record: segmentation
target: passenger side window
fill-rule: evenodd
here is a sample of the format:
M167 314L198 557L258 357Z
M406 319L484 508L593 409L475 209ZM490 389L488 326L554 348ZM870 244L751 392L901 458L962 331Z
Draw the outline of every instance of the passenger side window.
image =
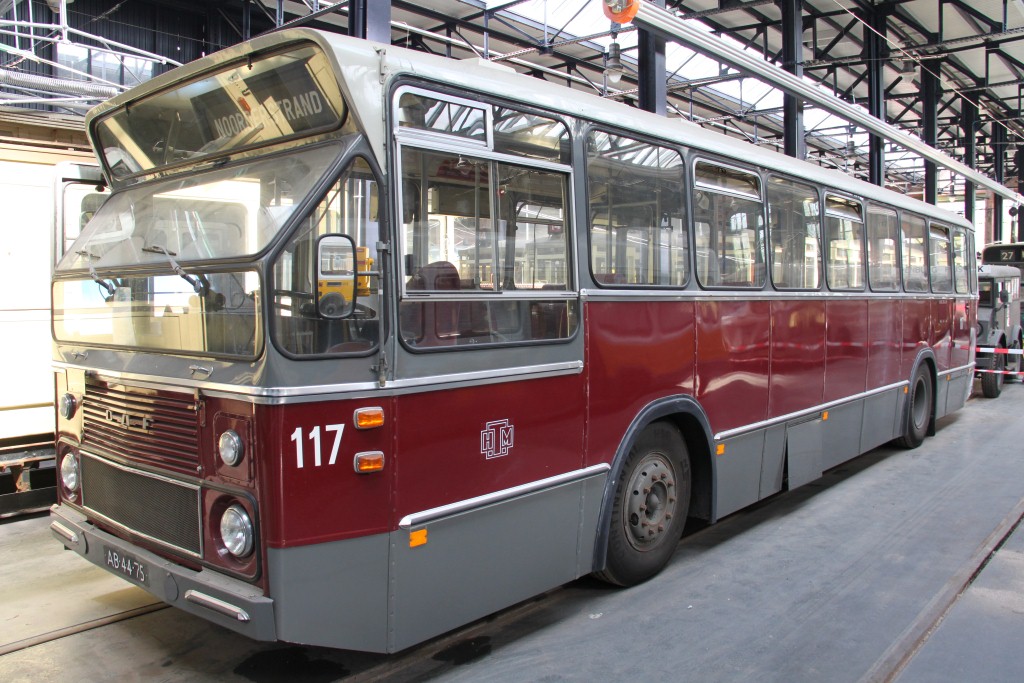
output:
M402 341L414 348L496 344L569 338L574 333L577 322L576 302L564 296L573 290L567 223L568 174L562 172L497 161L481 156L405 148L402 152L402 211L404 292L399 310Z
M591 131L587 143L587 166L590 219L590 259L593 276L598 283L611 286L660 286L683 287L688 281L688 239L683 209L683 166L680 154L675 150L600 131Z
M969 293L970 289L968 264L969 260L968 238L964 232L958 230L953 233L954 279L956 293Z
M928 291L927 264L927 243L926 222L922 217L908 213L903 213L901 222L902 244L902 260L904 287L907 292L923 292Z
M951 292L953 287L953 277L951 265L951 251L950 228L932 223L930 230L930 275L932 291L942 293Z
M868 243L868 269L869 285L873 291L898 291L900 287L900 279L898 255L899 225L897 214L894 210L871 204L868 208Z
M699 160L695 166L695 177L693 197L694 225L698 279L703 286L719 286L761 288L765 281L763 203L759 176L754 173Z
M859 201L834 195L826 195L826 260L827 280L830 288L835 290L864 289L863 239L863 223L861 205Z
M820 250L820 217L818 196L814 188L777 177L772 177L768 184L768 199L770 246L772 262L772 281L778 289L818 289L821 275Z

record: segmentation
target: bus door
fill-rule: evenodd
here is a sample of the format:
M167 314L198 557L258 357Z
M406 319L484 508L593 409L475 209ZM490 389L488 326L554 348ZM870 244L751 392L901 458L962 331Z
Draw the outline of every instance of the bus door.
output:
M405 121L425 107L422 126L438 119L429 114L449 106L447 131L462 117L491 122L493 137L472 153L460 144L451 149L425 149L414 134L398 152L401 180L399 235L398 329L393 372L396 401L394 512L397 523L392 579L398 611L433 614L430 620L401 619L396 644L417 641L588 572L593 550L579 547L581 496L586 486L599 497L604 479L583 470L584 377L578 294L571 265L570 176L568 166L559 162L561 144L540 150L552 160L513 160L488 150L502 147L522 124L534 133L553 128L561 136L565 132L551 121L472 103L447 103L411 93L398 96ZM595 520L583 538L592 538Z

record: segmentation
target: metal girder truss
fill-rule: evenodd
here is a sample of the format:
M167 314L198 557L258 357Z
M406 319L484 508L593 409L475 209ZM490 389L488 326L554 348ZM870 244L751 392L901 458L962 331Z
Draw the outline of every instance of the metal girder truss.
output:
M988 0L984 3L949 0L802 0L804 78L816 82L847 102L869 107L871 60L883 60L880 109L889 123L912 135L924 135L921 69L932 69L939 83L935 114L935 146L956 159L964 160L970 137L975 169L991 178L1009 157L1008 171L1020 175L1013 152L1024 140L1021 102L1024 97L1024 0ZM522 72L638 106L643 79L664 78L665 112L755 143L783 150L786 125L778 92L722 64L715 74L694 75L690 57L661 75L642 71L635 47L634 26L609 25L597 0L548 1L552 11L571 9L556 20L525 18L526 5L536 6L544 0L390 0L390 42L454 58L481 57L504 62ZM67 70L46 69L45 45L82 44L123 61L141 58L175 65L173 59L70 27L67 21L67 0L46 0L56 10L56 23L35 21L29 0L0 0L0 97L5 105L48 106L76 113L124 88L122 84ZM778 66L784 66L781 0L665 0L666 8L682 18L693 19ZM214 0L199 4L225 26L221 47L289 22L304 21L308 26L349 32L349 0ZM868 178L871 138L864 129L832 116L809 116L813 106L804 108L806 152L809 160ZM920 190L925 182L925 160L903 147L884 145L884 182L908 191ZM621 81L614 83L605 78L611 38L623 43ZM940 190L963 189L963 178L940 172ZM593 15L593 30L570 32L568 26L585 14ZM963 127L966 107L978 108L970 131ZM187 12L190 2L150 0L151 5L171 4ZM116 17L124 1L110 0L106 13ZM33 73L21 68L27 61L40 66ZM871 50L871 30L882 34Z
M82 114L90 108L126 89L125 85L89 73L47 57L54 45L75 46L107 55L130 71L129 60L142 60L176 67L181 64L167 56L160 55L70 26L67 20L67 7L75 0L45 0L56 22L37 21L34 15L33 3L27 0L1 0L0 7L0 42L0 104L8 106L52 106L54 110ZM48 76L22 67L26 64L47 66Z

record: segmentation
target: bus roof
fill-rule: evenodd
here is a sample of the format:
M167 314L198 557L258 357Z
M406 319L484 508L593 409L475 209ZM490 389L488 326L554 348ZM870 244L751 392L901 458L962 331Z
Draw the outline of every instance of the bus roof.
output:
M521 74L506 66L478 59L456 60L394 46L312 29L299 28L285 30L260 36L247 43L238 44L165 73L92 109L86 119L87 128L92 136L92 122L98 117L124 105L231 61L242 59L256 51L267 51L288 43L305 40L319 44L345 76L342 86L347 96L352 94L352 83L358 83L360 96L365 97L372 90L383 100L382 88L394 77L406 75L455 86L586 120L633 131L710 154L721 154L742 162L798 177L813 175L815 180L836 190L883 202L894 207L914 211L934 219L973 230L972 224L961 216L918 200L835 171L705 129L682 119L672 119L608 100L599 96ZM387 138L384 121L361 121L374 148L383 156L384 142Z

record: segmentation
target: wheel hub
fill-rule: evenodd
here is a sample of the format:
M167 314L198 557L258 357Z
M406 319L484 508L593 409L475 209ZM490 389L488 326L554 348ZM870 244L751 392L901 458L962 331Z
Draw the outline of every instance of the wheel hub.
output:
M676 483L673 469L667 457L659 453L652 453L645 457L635 469L629 483L625 521L627 536L632 546L639 550L646 550L660 544L668 528L676 507Z

